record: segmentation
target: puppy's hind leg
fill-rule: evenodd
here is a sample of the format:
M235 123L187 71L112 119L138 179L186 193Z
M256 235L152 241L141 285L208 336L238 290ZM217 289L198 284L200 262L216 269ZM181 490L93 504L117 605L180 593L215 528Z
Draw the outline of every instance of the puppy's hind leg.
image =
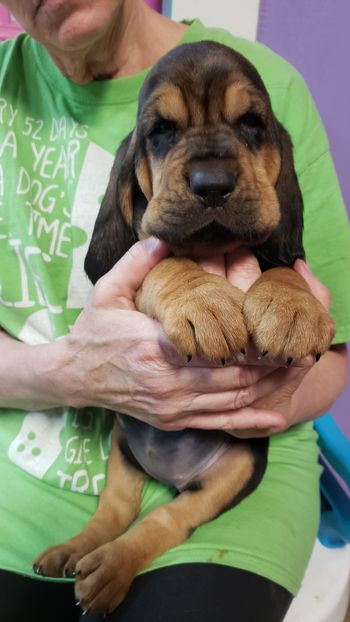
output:
M74 577L76 573L76 564L84 556L105 543L114 539L124 532L140 511L140 502L143 485L147 476L124 457L121 450L121 437L119 428L116 423L113 433L111 451L108 461L107 483L100 497L98 508L90 521L82 532L62 544L48 548L35 560L33 567L36 573L44 576L61 577Z
M200 479L169 503L157 507L128 531L113 542L109 542L84 557L77 565L78 575L75 590L76 596L82 604L83 608L91 612L110 612L123 600L135 575L145 568L158 556L167 550L184 542L198 526L214 518L237 503L257 486L263 474L266 465L267 447L267 439L256 439L260 441L261 451L253 452L249 443L241 442L233 443L222 457L211 467L201 475Z

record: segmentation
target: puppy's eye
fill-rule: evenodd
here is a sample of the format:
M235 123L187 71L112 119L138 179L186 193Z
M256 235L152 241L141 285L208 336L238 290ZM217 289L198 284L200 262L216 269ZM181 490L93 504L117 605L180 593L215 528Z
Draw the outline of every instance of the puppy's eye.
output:
M248 112L239 118L237 124L239 131L241 137L248 147L259 147L262 139L263 133L265 126L264 122L262 118L256 114L251 112Z
M149 134L148 138L152 139L156 137L156 136L170 134L175 134L177 130L176 124L172 121L165 119L159 119L154 125Z
M264 123L262 119L256 114L251 112L249 112L245 114L238 120L238 123L243 127L244 127L248 128L252 130L261 129L264 127Z
M152 150L157 154L155 155L163 156L168 152L175 143L178 130L177 126L173 121L162 118L156 121L156 122L148 134L147 138L150 142Z

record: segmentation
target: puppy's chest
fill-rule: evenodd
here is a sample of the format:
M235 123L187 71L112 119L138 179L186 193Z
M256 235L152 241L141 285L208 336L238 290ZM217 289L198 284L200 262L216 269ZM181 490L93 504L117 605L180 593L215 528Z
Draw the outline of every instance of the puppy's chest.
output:
M201 474L219 459L232 443L231 437L220 431L210 431L189 429L173 432L159 430L145 423L128 416L118 415L118 420L122 433L133 456L145 472L155 479L176 488L181 491L199 478Z

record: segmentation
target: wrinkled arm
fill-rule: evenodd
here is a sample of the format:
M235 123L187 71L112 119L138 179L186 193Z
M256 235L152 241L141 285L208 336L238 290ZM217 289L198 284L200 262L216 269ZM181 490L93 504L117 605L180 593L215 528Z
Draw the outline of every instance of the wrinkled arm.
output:
M293 422L296 423L313 419L323 415L331 406L346 386L348 375L348 358L347 349L345 344L339 344L332 347L309 372L304 378L292 397L291 410Z
M34 410L40 410L66 404L66 400L69 390L64 385L58 386L54 379L58 377L59 370L64 366L65 349L63 344L58 343L43 345L28 345L18 341L8 335L0 329L0 407Z

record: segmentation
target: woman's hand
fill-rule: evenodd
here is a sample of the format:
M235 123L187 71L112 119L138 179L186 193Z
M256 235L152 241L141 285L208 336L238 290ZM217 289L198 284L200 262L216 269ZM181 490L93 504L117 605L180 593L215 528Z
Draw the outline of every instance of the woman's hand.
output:
M237 409L234 416L222 415L215 420L217 426L241 438L245 438L271 435L287 428L291 425L315 417L323 412L333 399L327 398L327 394L332 395L334 388L330 387L330 383L326 381L320 387L320 378L327 374L328 363L332 357L331 364L339 367L344 378L344 349L340 346L338 350L326 354L318 365L311 371L310 382L306 383L306 376L309 374L314 361L311 357L295 363L292 367L286 369L281 361L272 361L265 358L258 359L258 354L251 345L247 358L247 363L254 364L271 365L276 368L269 374L270 392L252 402L249 406ZM226 256L225 260L220 256L209 262L202 262L202 266L209 271L226 276L232 284L246 291L261 274L257 260L248 249L241 249L234 254ZM305 279L315 297L329 310L330 304L330 296L327 288L314 277L306 263L301 260L297 260L293 268ZM276 424L265 429L259 426L251 425L252 418L260 412L266 416L275 414L280 416ZM314 399L314 411L310 403L310 398L307 394L313 387L318 389L318 395ZM210 422L208 417L201 417L196 420L195 427L206 427ZM234 422L240 420L245 417L246 427L237 429ZM260 379L255 388L259 391ZM323 396L325 405L322 409L322 402Z
M103 407L131 415L162 429L175 430L197 425L201 417L207 418L203 427L214 428L219 427L220 417L228 417L236 430L252 426L265 428L275 424L281 416L259 410L243 417L235 412L270 393L270 368L259 365L231 365L211 367L204 361L193 361L190 365L180 357L164 335L160 324L135 310L134 302L135 294L147 274L168 252L166 246L154 240L147 240L137 244L97 283L87 304L67 336L57 342L35 346L19 342L0 330L0 407L40 410L61 406L87 407L92 406Z
M164 244L149 240L137 244L96 284L91 297L68 336L57 345L63 355L59 359L61 363L55 374L56 391L61 390L67 404L79 407L92 405L103 407L136 417L162 429L177 430L197 424L201 417L210 418L205 427L216 428L220 416L233 418L235 429L246 428L247 418L235 413L236 409L242 408L271 392L270 374L271 368L260 365L233 365L225 367L208 367L204 361L195 361L189 365L178 354L164 336L160 325L156 322L135 310L134 303L135 293L150 269L167 254L167 250ZM281 416L260 411L251 413L248 421L252 426L265 428L278 424Z
M56 371L56 391L61 390L68 404L78 407L93 405L103 407L136 417L161 429L176 430L196 424L202 417L209 418L210 423L206 427L215 428L221 416L232 418L236 429L246 426L247 418L235 412L271 392L270 367L260 365L257 359L255 365L229 365L225 367L208 367L206 362L197 360L190 364L181 358L165 337L158 323L135 310L134 302L135 294L149 270L167 254L166 245L151 239L136 244L96 285L89 301L67 337L56 345L60 350L60 367ZM267 428L279 422L281 416L261 411L252 412L248 420L251 426Z
M294 397L313 364L312 357L298 362L286 370L283 362L259 357L252 345L245 356L240 356L223 367L210 367L206 362L198 360L187 363L180 357L164 335L158 323L135 310L134 301L136 291L151 268L168 253L165 245L153 239L136 244L95 286L89 302L78 319L66 341L68 363L63 372L65 380L71 379L69 403L79 407L91 405L100 406L133 416L164 430L178 430L187 427L210 429L224 429L241 437L271 435L287 428L301 416L295 409ZM234 254L215 258L202 264L205 269L221 274L244 291L261 275L257 261L249 250L242 249ZM329 304L329 293L312 275L304 262L297 261L295 267L308 282L314 294L325 304Z

